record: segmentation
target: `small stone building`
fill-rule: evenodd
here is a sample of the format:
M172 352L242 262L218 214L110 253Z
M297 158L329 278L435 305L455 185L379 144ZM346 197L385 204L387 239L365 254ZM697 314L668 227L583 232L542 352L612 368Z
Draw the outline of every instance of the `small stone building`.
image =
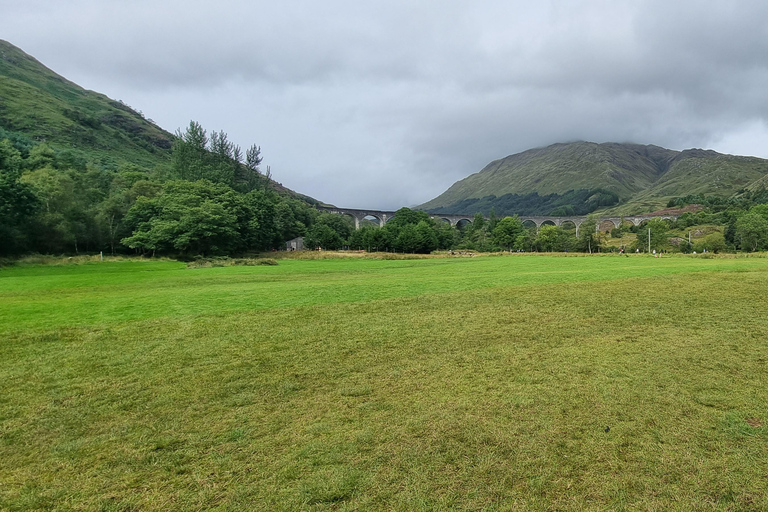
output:
M304 244L303 237L297 237L286 242L286 251L300 251L304 250Z

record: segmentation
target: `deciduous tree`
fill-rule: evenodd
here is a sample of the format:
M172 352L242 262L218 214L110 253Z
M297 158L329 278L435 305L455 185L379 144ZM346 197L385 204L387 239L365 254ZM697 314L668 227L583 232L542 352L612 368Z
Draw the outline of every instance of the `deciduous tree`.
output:
M508 250L512 249L520 234L526 231L518 216L512 217L505 217L498 222L492 232L492 241L500 247Z
M768 247L768 220L758 213L754 212L749 212L740 217L735 224L736 230L735 237L739 244L742 250L751 251L756 251Z

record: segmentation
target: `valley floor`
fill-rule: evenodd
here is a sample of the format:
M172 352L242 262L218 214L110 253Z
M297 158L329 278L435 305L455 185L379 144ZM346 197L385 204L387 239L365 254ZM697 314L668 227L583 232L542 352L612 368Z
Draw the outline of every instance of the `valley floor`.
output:
M56 266L23 266L0 269L0 509L19 510L751 510L768 510L765 477L768 473L768 318L765 314L768 258L513 255L470 258L280 260L278 266L197 268L171 261L132 261Z

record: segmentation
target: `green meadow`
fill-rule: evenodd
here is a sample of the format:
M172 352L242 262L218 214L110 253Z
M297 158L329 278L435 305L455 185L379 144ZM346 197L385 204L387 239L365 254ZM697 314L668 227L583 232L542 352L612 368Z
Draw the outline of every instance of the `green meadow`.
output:
M768 257L516 255L391 260L370 258L280 259L278 265L193 268L175 261L132 260L53 265L20 265L0 269L0 510L425 510L768 510Z

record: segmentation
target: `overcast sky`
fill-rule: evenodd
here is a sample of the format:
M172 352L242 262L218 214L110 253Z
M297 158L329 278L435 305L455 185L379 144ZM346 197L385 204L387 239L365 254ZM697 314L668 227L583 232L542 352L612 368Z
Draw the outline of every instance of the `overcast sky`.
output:
M409 1L99 0L0 0L0 35L58 73L84 87L124 101L171 132L195 119L210 131L223 130L242 148L257 143L277 182L337 206L388 209L419 204L437 196L457 180L478 171L490 161L534 147L575 140L654 144L674 149L707 148L726 153L768 157L768 2L716 0Z

